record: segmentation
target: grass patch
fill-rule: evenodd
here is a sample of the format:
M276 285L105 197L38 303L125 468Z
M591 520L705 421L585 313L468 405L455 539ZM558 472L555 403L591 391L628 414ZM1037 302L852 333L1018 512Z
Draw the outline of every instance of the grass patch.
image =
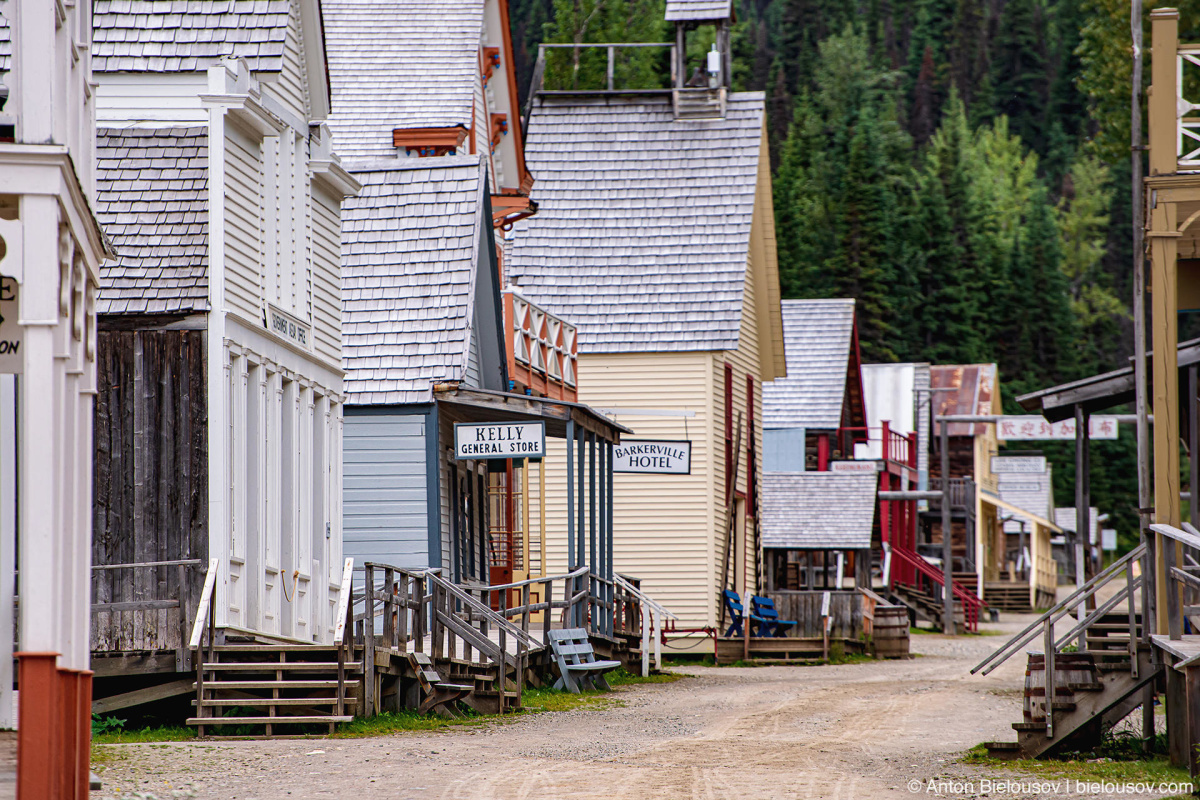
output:
M1159 755L1137 760L1119 760L1094 754L1072 754L1068 757L1042 760L1031 759L1009 760L994 759L989 756L985 747L981 744L970 750L961 760L965 763L1045 777L1076 779L1084 781L1110 781L1120 783L1155 783L1190 782L1188 769L1172 766L1165 756Z
M442 730L453 727L477 727L503 718L499 716L481 716L465 708L466 717L459 719L454 719L433 715L423 715L411 710L396 712L385 712L370 718L356 718L349 722L339 724L336 731L331 738L362 738L379 736L402 732L425 732Z
M94 745L134 744L141 743L172 742L190 741L196 738L195 728L174 726L157 726L145 728L126 730L116 730L94 733L92 740Z

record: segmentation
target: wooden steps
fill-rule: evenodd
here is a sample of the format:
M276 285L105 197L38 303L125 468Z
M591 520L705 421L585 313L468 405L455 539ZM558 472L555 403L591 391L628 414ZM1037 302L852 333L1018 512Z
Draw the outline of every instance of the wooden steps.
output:
M195 716L188 718L187 724L196 727L199 735L246 735L245 726L261 729L266 737L299 733L296 726L321 726L331 734L338 723L350 721L358 705L363 662L345 657L339 665L337 648L325 645L239 643L215 647L204 653L205 659L197 670Z

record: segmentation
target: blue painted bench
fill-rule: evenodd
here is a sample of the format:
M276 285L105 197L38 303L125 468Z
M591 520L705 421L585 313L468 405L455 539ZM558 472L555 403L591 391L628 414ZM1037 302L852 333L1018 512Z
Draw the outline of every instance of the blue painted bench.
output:
M760 637L784 637L788 629L797 625L798 621L780 619L773 599L754 595L751 599L753 615L764 620L757 625L756 635Z
M735 638L744 636L743 624L745 613L740 596L737 592L727 589L722 592L723 602L731 620L731 624L724 634L725 638ZM752 632L768 620L752 612L750 619Z

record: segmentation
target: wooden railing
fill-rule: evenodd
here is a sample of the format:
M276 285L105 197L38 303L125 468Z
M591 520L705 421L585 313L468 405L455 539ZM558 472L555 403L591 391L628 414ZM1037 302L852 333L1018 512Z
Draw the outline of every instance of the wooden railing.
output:
M539 45L538 54L534 68L530 99L537 94L573 94L581 92L615 92L631 90L641 93L651 93L655 92L670 93L670 87L677 86L677 67L676 48L673 43L604 43L598 44L576 43L544 43ZM572 64L568 65L575 80L582 53L602 50L606 51L606 84L604 90L597 87L545 88L548 50L572 50ZM666 88L658 86L617 86L617 62L616 53L620 50L644 50L646 47L669 50L670 68L670 82ZM552 74L563 69L565 65L554 65L551 69Z
M207 630L208 659L213 659L216 638L215 623L215 590L219 569L219 558L210 558L209 565L199 599L192 629L187 648L192 651L194 664L196 671L196 713L198 717L206 716L206 708L203 702L203 690L205 677L203 643Z
M640 585L633 579L617 574L614 578L616 593L614 598L619 612L615 616L615 620L623 622L621 632L641 633L641 670L643 676L649 676L651 644L653 642L654 668L660 671L662 667L661 648L664 618L677 619L675 615L640 590Z
M943 573L936 569L918 554L903 547L895 547L888 550L893 560L905 564L913 568L922 576L926 578L932 583L942 587L945 592ZM962 603L965 628L970 631L977 631L980 611L986 605L979 597L966 590L952 580L952 589L954 597Z
M485 606L507 619L520 618L520 629L527 633L530 629L531 615L542 614L543 640L547 631L551 630L555 610L561 611L557 627L588 627L588 609L592 599L588 583L589 567L583 566L571 572L549 576L541 576L507 584L491 585L471 584L460 587ZM511 605L514 595L520 593L519 605ZM556 592L555 584L562 585ZM536 592L540 599L533 599ZM554 600L557 595L562 600Z
M1167 606L1168 635L1171 640L1181 640L1183 616L1200 612L1200 605L1197 601L1200 596L1200 531L1189 523L1184 523L1184 530L1166 524L1151 524L1151 530L1182 546L1181 550L1183 561L1179 564L1175 546L1162 546L1160 556L1163 561L1163 571L1167 580L1166 602Z
M192 625L189 590L192 580L192 570L203 563L199 558L161 561L94 565L93 570L91 614L93 624L92 651L139 649L173 649L177 651L180 671L190 669L190 650L187 646ZM154 641L121 641L124 637L116 630L130 628L141 630L157 627L141 623L131 626L119 625L120 615L130 612L136 615L170 609L176 609L178 628L164 633ZM156 596L139 599L105 599L105 595L128 597L126 592L118 593L102 584L104 574L113 572L121 573L120 583L134 588L134 594L141 583L135 576L140 572L149 572L153 576L151 593ZM166 594L171 595L169 581L157 577L164 570L174 570L176 589L173 596L160 596L158 586L168 584ZM104 626L101 614L109 614L109 624Z
M1149 564L1144 562L1142 576L1133 577L1133 564L1147 555L1146 544L1140 544L1046 612L972 669L972 674L982 671L985 676L1040 637L1045 659L1044 671L1046 720L1046 736L1051 739L1054 734L1054 708L1056 685L1055 658L1069 647L1086 650L1086 633L1123 601L1127 603L1129 652L1131 675L1136 678L1139 671L1136 596L1143 589ZM1099 603L1091 613L1086 612L1088 600L1113 581L1123 578L1127 581L1124 589L1115 593L1106 601ZM1073 612L1079 616L1078 622L1065 634L1056 637L1055 623ZM1148 634L1149 628L1147 620L1143 626L1143 638ZM1167 526L1151 525L1155 529Z

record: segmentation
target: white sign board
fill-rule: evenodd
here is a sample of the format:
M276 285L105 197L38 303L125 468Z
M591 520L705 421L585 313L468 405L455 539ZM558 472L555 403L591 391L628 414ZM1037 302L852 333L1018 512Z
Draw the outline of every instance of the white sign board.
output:
M463 460L526 458L541 458L545 456L545 427L543 422L523 422L519 423L456 423L455 428L456 458Z
M883 464L881 460L842 460L829 462L829 472L848 474L860 474L864 473L871 474L883 471Z
M1046 472L1046 460L1044 456L991 456L991 471L996 474L1042 474Z
M18 283L13 277L0 277L0 374L20 374L23 370L23 357L22 346L24 329L19 323Z
M311 330L309 325L271 305L268 305L268 326L272 333L305 350L310 349L311 337Z
M1003 440L1075 440L1075 421L1072 419L1051 423L1039 415L1023 416L1014 415L1005 417L997 423L997 437ZM1109 415L1097 415L1089 418L1089 435L1091 439L1118 439L1118 423L1116 417Z
M1101 542L1102 550L1107 551L1115 551L1117 548L1117 533L1116 529L1101 529Z
M691 441L651 440L626 440L613 447L613 471L619 473L677 474L682 475L690 474L691 458Z
M1012 492L1015 493L1031 493L1043 491L1043 484L1039 481L1032 481L1025 480L1021 481L1007 481L1001 482L999 487L1002 493Z

